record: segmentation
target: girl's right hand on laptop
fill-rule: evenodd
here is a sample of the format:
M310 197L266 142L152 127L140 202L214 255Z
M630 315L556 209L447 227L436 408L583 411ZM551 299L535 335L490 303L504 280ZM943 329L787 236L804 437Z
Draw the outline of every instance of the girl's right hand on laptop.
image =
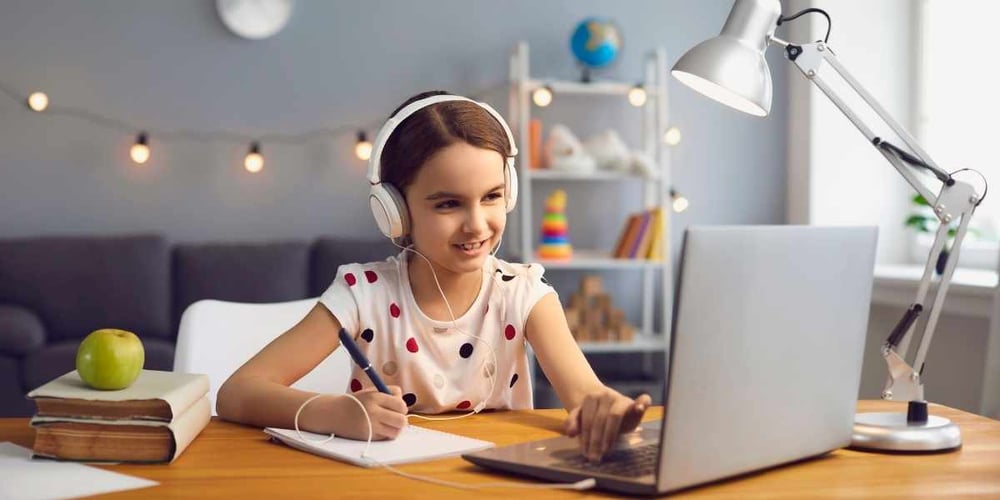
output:
M371 420L373 440L395 439L407 424L406 416L408 409L402 398L401 387L390 385L391 396L373 389L363 390L351 394L363 404ZM343 420L336 435L347 438L367 441L369 434L368 421L356 402L351 400L349 396L343 396L337 399L336 415Z

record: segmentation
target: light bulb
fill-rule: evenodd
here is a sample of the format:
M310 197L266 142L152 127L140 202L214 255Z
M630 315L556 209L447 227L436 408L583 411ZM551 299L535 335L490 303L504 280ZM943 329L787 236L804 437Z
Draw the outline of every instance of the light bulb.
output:
M670 146L674 146L678 145L681 141L682 136L679 128L675 127L671 127L666 130L663 137L663 141Z
M258 142L252 142L249 150L244 160L245 169L249 172L254 173L260 172L262 170L264 163L264 159L260 152L260 146Z
M552 103L553 97L553 92L551 86L546 85L535 89L532 95L532 99L535 104L540 107L545 107Z
M647 94L644 88L640 85L636 85L629 90L628 95L628 100L630 104L636 107L639 107L645 104L647 100Z
M367 161L369 160L372 153L373 146L371 142L367 140L365 132L363 130L358 132L357 137L357 141L355 147L355 154L360 160Z
M672 208L675 213L680 213L686 210L689 206L689 202L684 196L680 194L671 188L670 192L670 196L672 200Z
M148 138L146 132L140 132L137 136L136 141L130 149L130 158L137 164L143 164L147 162L150 157L150 150L148 146Z
M27 102L29 108L37 112L42 112L48 107L49 103L49 98L45 93L41 92L34 92L29 95Z

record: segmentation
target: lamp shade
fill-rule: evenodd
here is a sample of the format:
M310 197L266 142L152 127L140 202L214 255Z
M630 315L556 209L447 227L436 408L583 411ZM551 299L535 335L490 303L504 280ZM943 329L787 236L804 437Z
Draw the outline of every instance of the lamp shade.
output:
M721 32L718 36L700 43L685 53L673 66L671 74L682 83L709 97L735 109L757 116L765 116L769 113L772 99L772 86L770 70L764 56L769 40L775 29L781 13L779 0L736 0Z

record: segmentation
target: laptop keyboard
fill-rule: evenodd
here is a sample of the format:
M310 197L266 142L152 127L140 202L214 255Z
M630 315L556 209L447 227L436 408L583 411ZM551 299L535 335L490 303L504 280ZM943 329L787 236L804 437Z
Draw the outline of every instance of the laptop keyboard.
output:
M567 468L610 475L629 477L638 477L653 473L658 455L658 442L638 447L614 450L604 455L601 462L595 463L588 460L581 455L576 455L561 462L558 466Z

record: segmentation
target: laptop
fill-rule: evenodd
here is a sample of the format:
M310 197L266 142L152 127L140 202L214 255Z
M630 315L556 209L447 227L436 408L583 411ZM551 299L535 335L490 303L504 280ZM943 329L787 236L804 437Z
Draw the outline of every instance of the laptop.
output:
M587 462L580 454L577 440L566 436L467 453L462 458L480 466L552 481L573 482L593 477L597 488L620 493L648 495L664 494L825 454L850 444L861 373L872 289L877 229L872 227L758 226L691 227L685 232L670 343L667 352L663 419L642 424L636 432L624 435L598 465Z

